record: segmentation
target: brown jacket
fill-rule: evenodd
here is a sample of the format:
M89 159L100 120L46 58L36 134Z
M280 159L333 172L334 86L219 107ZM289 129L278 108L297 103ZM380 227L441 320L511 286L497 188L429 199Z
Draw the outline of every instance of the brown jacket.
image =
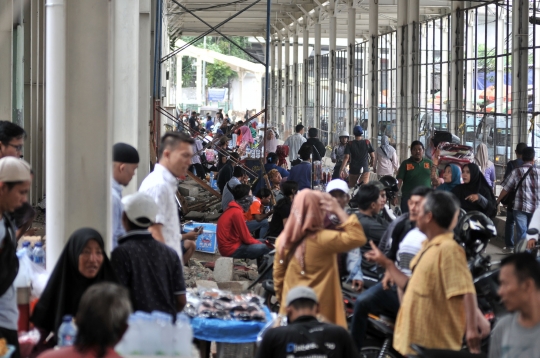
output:
M320 313L330 322L347 328L346 320L337 263L337 253L346 252L366 244L366 238L360 223L355 215L351 215L346 222L338 226L336 230L321 230L313 237L308 238L306 243L305 264L305 271L303 275L299 263L293 254L288 266L285 261L289 250L286 250L283 259L277 251L275 256L273 277L277 298L281 304L280 313L285 314L285 298L289 290L297 286L307 286L313 288L317 294L319 301Z

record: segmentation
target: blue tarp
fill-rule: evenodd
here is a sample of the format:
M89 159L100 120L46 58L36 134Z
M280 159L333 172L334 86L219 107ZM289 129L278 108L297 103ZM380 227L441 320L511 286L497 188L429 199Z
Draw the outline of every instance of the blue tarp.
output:
M193 331L194 337L201 340L218 342L221 343L235 343L235 344L256 342L258 335L263 329L272 319L271 313L267 307L263 307L266 317L266 322L250 321L228 320L201 318L197 317L192 319L191 323Z
M495 70L487 73L482 72L478 72L476 78L476 90L485 90L485 87L494 86L495 84L495 79L496 75ZM503 77L503 84L511 86L512 84L512 78L511 73L506 73ZM529 69L528 74L528 85L533 85L533 69ZM483 82L485 77L485 83Z

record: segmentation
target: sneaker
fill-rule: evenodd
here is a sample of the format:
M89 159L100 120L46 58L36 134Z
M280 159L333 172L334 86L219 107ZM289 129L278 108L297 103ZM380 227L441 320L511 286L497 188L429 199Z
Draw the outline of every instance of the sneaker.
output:
M510 254L514 253L514 247L504 247L502 250L503 253L506 254Z

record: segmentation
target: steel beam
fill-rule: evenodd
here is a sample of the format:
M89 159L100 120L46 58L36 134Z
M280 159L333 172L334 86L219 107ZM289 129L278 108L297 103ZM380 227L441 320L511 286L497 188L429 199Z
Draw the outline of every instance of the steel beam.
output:
M515 148L518 142L523 142L527 143L528 135L527 131L528 127L527 114L527 95L528 73L528 35L529 25L528 20L529 2L525 0L513 0L512 3L512 109L511 132L512 137L511 148Z
M354 120L355 116L354 99L354 92L355 84L354 77L356 61L355 60L356 22L356 9L352 0L348 0L348 30L347 37L348 41L347 50L347 101L346 99L347 107L347 115L345 128L351 135L354 124L355 126L356 124Z
M378 31L378 0L370 0L369 7L369 13L371 21L369 31L369 71L368 90L369 96L368 129L369 137L375 148L377 147L378 133L378 123L379 89L378 83L379 77Z
M451 39L452 43L451 48L451 80L449 98L450 96L449 120L448 129L453 128L454 134L460 136L463 141L465 132L459 129L463 122L465 117L463 111L464 69L464 45L465 41L464 34L464 22L465 14L463 10L465 3L462 1L457 1L452 3L451 29L452 33Z

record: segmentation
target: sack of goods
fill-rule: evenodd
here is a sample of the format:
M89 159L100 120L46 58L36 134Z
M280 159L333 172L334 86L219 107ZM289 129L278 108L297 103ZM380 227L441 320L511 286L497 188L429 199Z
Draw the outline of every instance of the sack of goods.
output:
M434 151L438 149L440 154L439 163L439 169L443 170L449 164L455 164L461 167L466 164L474 162L474 155L473 148L469 146L454 143L444 142L440 142Z

